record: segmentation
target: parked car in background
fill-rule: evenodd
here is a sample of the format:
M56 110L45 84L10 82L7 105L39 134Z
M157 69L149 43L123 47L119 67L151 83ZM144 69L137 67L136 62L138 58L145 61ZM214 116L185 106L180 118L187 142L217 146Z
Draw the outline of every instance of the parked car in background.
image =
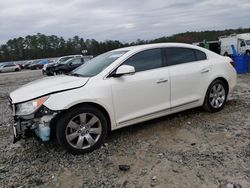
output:
M31 67L39 62L39 60L33 60L27 67L26 69L31 69Z
M235 49L236 49L238 54L243 54L250 55L250 33L245 33L241 34L234 34L227 36L223 36L219 37L220 46L221 50L221 55L232 56L233 54L232 45L234 45Z
M29 66L29 69L33 70L38 69L36 70L41 69L42 69L44 65L48 64L48 60L41 60Z
M14 64L18 66L19 66L20 69L23 69L24 68L22 63L15 62Z
M117 129L134 124L192 108L201 106L208 111L217 112L223 109L228 95L236 85L237 75L231 59L214 53L206 49L196 46L178 43L163 43L128 47L111 51L96 57L73 71L68 75L63 75L42 79L26 85L12 92L9 99L14 112L14 135L16 139L24 137L27 132L34 131L39 138L44 141L50 141L50 134L55 134L58 141L66 150L74 154L79 154L95 150L102 145L108 132Z
M12 72L21 70L21 68L17 65L12 62L7 62L9 63L1 63L0 66L0 72Z
M54 75L65 74L70 72L83 64L91 59L92 58L87 56L85 57L78 57L72 58L66 61L54 64L53 66L47 67L46 71L45 72L46 75Z
M43 74L45 74L47 67L51 67L55 64L58 64L66 61L72 58L77 57L82 57L82 55L70 55L68 56L63 56L59 58L55 61L52 63L50 63L44 66L43 69Z
M32 61L28 61L24 63L23 66L24 69L28 69L28 66L34 62Z

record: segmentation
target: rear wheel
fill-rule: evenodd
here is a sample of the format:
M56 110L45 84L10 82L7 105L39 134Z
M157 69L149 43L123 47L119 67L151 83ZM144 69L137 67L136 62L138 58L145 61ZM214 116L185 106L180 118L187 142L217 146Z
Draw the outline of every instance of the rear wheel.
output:
M18 67L17 69L16 67L15 72L19 71Z
M222 80L216 79L218 80L213 81L210 85L207 91L203 106L204 109L211 112L215 112L219 111L223 108L225 104L227 99L228 91L226 84Z
M245 52L246 55L250 55L250 50L246 50L246 54Z
M93 151L101 146L107 134L107 121L105 117L101 111L91 106L85 105L87 106L78 107L73 109L67 113L62 116L57 122L56 129L56 134L59 144L63 146L67 151L73 154L80 154Z

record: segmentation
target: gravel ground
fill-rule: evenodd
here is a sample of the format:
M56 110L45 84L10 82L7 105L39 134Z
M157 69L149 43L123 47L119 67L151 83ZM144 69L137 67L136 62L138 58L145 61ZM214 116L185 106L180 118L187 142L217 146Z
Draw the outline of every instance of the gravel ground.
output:
M37 187L63 187L67 188L88 187L171 187L199 188L214 187L224 188L239 187L248 188L250 185L250 74L239 76L238 84L224 109L220 112L212 114L205 112L199 108L190 110L137 125L121 129L112 133L101 148L89 154L74 156L64 151L54 140L47 145L44 145L32 138L13 144L10 126L12 124L11 113L7 106L7 100L8 92L32 80L42 77L41 72L35 72L1 75L0 82L0 187L18 187L22 188ZM119 170L119 165L129 165L130 169L126 171Z

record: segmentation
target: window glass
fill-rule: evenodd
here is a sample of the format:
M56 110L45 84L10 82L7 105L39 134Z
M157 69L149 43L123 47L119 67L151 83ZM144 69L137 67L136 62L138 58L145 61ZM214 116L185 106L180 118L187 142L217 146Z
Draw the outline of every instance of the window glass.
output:
M76 64L80 64L81 62L81 58L77 58L73 60L72 59L72 64L75 65Z
M83 61L85 62L91 60L91 57L83 57Z
M199 50L194 50L196 55L196 60L198 61L202 60L206 60L207 58L206 54L203 52Z
M194 50L189 48L172 47L168 48L166 48L167 52L167 59L168 65L176 65L191 62L196 61L196 58Z
M129 51L125 51L117 50L118 51L113 51L107 52L96 57L90 60L73 71L72 74L80 75L81 76L86 77L90 77L94 76L98 74L109 66L116 60L121 57L126 53Z
M5 67L11 67L16 65L13 63L9 63L4 66Z
M162 60L161 53L161 49L151 49L153 50L148 50L141 52L138 53L131 57L122 64L126 65L130 65L135 67L135 71L138 72L152 69L159 68L162 66Z
M61 63L65 62L70 59L74 57L71 56L69 57L64 57L59 59L57 63L61 64Z
M244 47L245 46L245 42L243 40L241 43L241 47Z

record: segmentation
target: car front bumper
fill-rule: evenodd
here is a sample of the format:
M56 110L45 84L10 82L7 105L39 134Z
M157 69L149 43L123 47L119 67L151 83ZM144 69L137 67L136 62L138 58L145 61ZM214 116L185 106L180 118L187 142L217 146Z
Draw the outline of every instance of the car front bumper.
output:
M33 119L29 120L26 120L19 118L16 120L13 126L14 143L21 139L25 139L35 134L41 141L45 142L50 140L50 135L51 131L50 124L51 119L52 121L53 115L47 115L40 118Z
M26 116L17 116L15 113L15 105L11 103L11 99L9 97L9 105L13 113L14 120L15 122L13 126L14 143L21 139L23 139L27 138L32 135L34 135L33 133L44 142L49 141L50 139L51 127L50 127L52 119L56 116L58 112L52 111L47 108L43 106L33 114Z

